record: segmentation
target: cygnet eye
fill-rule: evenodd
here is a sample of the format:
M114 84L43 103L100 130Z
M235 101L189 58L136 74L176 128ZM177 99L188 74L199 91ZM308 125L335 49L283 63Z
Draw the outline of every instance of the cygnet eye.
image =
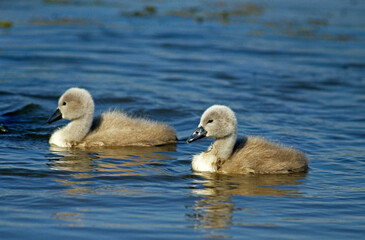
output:
M213 121L211 118L210 121L209 119L207 123L212 123Z
M65 102L64 101L62 105L64 106L68 103Z

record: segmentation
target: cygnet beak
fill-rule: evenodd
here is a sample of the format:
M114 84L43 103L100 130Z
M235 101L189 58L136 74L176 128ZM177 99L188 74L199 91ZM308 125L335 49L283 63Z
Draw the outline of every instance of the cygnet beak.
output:
M52 116L48 119L47 123L49 124L59 120L62 119L62 115L61 111L57 108L57 109Z
M3 134L8 132L8 127L6 126L2 123L0 123L0 134Z
M198 127L191 136L187 139L187 143L190 143L196 140L206 137L207 132L206 131L203 127Z

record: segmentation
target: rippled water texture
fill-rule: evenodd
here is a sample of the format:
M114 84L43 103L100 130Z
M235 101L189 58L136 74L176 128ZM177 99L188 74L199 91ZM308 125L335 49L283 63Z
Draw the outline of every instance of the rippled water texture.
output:
M0 122L8 128L0 133L0 239L195 239L206 238L263 239L363 239L365 232L365 30L365 3L359 0L257 1L192 1L42 0L0 1ZM183 141L196 127L205 108L216 103L229 105L237 114L240 135L257 135L300 149L306 153L311 162L308 173L293 175L233 176L194 173L191 169L192 155L205 150L212 140L201 140L188 145ZM175 145L145 148L120 148L77 150L50 148L48 141L50 134L67 120L46 126L46 121L56 108L58 98L68 87L86 87L94 97L98 113L111 109L120 109L134 115L164 121L174 126L181 141Z

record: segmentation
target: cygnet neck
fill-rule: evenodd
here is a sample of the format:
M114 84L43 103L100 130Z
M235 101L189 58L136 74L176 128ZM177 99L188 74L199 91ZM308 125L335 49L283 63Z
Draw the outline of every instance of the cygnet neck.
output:
M93 119L93 111L89 113L80 118L72 120L66 127L68 132L69 132L70 140L76 142L80 142L88 133L89 132L92 125Z
M212 150L215 155L216 155L218 159L222 160L226 160L232 155L233 149L235 145L236 139L236 133L234 133L226 137L217 139L214 142L212 146Z

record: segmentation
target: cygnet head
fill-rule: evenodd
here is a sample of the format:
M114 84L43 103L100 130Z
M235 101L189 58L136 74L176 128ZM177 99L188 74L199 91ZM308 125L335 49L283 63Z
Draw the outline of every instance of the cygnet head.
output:
M237 126L237 121L234 113L229 107L222 105L213 105L206 110L203 114L200 121L199 125L196 131L188 138L187 142L189 143L202 138L207 137L212 138L219 139L231 136L232 134L236 134Z
M61 119L75 120L84 117L85 115L92 116L94 112L94 104L92 98L90 94L87 90L79 88L70 88L61 96L58 102L58 107L56 111L49 119L46 123L51 123Z

